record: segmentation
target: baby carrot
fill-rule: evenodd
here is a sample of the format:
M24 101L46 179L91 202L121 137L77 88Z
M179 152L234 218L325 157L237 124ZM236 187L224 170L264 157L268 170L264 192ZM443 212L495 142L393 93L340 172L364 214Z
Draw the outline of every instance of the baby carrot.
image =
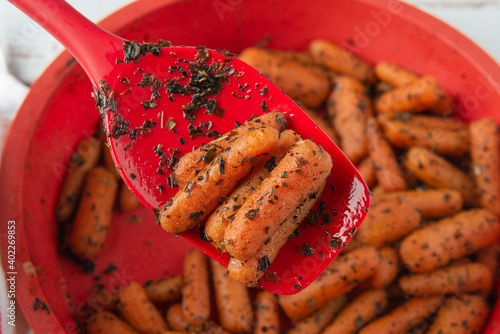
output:
M432 187L439 189L452 189L460 192L466 204L475 204L477 191L474 183L470 177L445 159L424 148L418 147L413 147L408 150L406 157L406 163L408 168L420 179Z
M477 262L481 263L487 267L490 271L493 276L493 281L496 282L498 278L499 270L500 269L499 262L500 246L497 242L488 246L477 251L475 258Z
M394 191L406 189L406 184L394 152L392 148L380 129L375 118L370 118L367 122L366 132L368 152L373 164L378 183L387 191Z
M309 50L315 60L322 64L329 69L337 72L345 74L363 82L372 83L375 81L375 77L372 66L357 56L341 47L328 41L320 39L316 39L311 42L309 46Z
M434 106L438 103L440 90L437 80L431 76L427 76L418 79L410 84L392 90L380 96L375 103L375 110L380 114L392 115L405 112L420 112Z
M375 290L364 292L344 307L340 313L336 316L331 324L326 327L322 334L336 334L340 333L347 334L353 334L357 333L359 329L378 315L384 310L387 304L387 293L383 290Z
M219 206L208 218L205 224L205 232L207 237L219 251L223 251L222 243L225 231L229 222L235 215L238 210L243 204L245 200L258 190L262 182L276 165L288 151L293 144L301 139L293 130L286 130L281 133L277 146L273 151L266 155L259 157L253 169L240 185L235 188L228 196L224 203Z
M91 258L99 252L103 246L107 236L109 226L111 222L112 209L114 204L117 190L117 181L111 172L102 167L95 167L87 175L85 181L85 186L83 190L83 195L79 205L70 239L70 248L73 253L79 257L85 259Z
M198 326L205 322L209 319L210 313L209 278L207 258L201 251L196 248L194 248L189 251L184 260L184 286L182 292L182 305L185 318L190 324Z
M222 152L200 172L199 176L190 180L184 189L180 189L166 204L159 212L159 221L164 229L171 233L181 233L203 221L249 172L259 156L273 150L277 145L279 138L279 134L277 130L267 127L248 131L245 135L238 138L226 149Z
M380 260L378 252L373 247L362 247L352 251L348 254L337 257L317 279L308 287L302 291L294 295L283 295L279 296L279 303L289 318L296 320L307 316L325 305L330 301L355 288L357 284L373 275L376 271Z
M419 226L421 217L419 213L411 202L398 198L382 198L382 201L375 198L372 207L364 221L362 226L356 234L357 239L362 243L377 248L381 248L395 241L409 233Z
M182 282L183 280L181 276L175 275L168 278L162 279L156 282L148 284L145 287L146 292L150 300L154 303L167 303L176 301L180 300L181 296Z
M88 334L138 334L138 332L125 322L116 316L112 313L107 311L103 311L97 313L93 319L88 323L86 328Z
M68 167L67 173L62 183L55 211L56 220L61 222L69 219L76 209L83 187L86 174L95 166L99 158L101 150L101 144L96 138L90 137L80 141L75 151L72 155Z
M376 64L374 68L374 72L378 79L389 84L394 87L399 87L406 86L418 79L418 75L415 73L395 64L387 62L381 62Z
M128 285L118 292L118 299L117 308L121 313L125 319L141 333L150 334L159 334L168 329L166 322L158 310L148 298L146 291L144 289L139 283L132 281Z
M196 176L222 151L228 147L230 143L240 136L245 135L248 131L263 127L270 127L280 131L284 129L286 125L286 118L284 114L280 112L269 112L259 117L255 117L215 140L182 156L178 162L173 175L176 182L182 190L190 180Z
M358 170L368 187L369 188L370 188L374 187L377 183L376 177L375 170L373 166L373 162L371 158L367 157L360 162L357 167Z
M319 195L317 192L328 176L332 167L332 161L330 155L308 139L296 143L262 183L261 188L249 198L237 212L234 219L229 224L224 236L226 250L236 259L243 261L249 257L265 244L266 240L273 235L281 224L295 211L296 207L313 194Z
M431 295L452 294L459 295L465 292L472 292L477 291L483 288L488 290L492 285L492 274L486 266L480 263L470 263L461 265L454 265L431 272L401 277L399 281L399 285L404 292L410 295L419 296Z
M335 314L339 312L346 303L347 301L347 295L342 295L329 302L324 306L306 318L295 324L295 326L288 330L286 334L318 334L322 333L323 329L330 323L335 316Z
M281 57L277 53L269 52L268 50L252 47L248 47L239 56L240 59L261 72L269 78L293 99L298 101L310 108L315 109L320 107L325 100L330 90L330 82L323 70L318 67L307 64L287 58Z
M174 330L179 331L187 331L194 328L198 329L199 327L191 325L185 318L183 309L181 304L177 303L170 306L167 311L166 315L166 319L169 327Z
M387 334L391 334L404 333L439 309L442 303L441 297L416 297L411 299L407 302L401 305L388 314L374 321L359 331L359 334L378 334L382 333Z
M337 145L340 145L340 139L338 135L335 131L333 127L322 117L316 112L308 109L304 107L302 107L302 108L313 121L317 124L319 128L325 132Z
M485 299L476 295L464 295L457 297L453 297L445 301L445 303L438 313L435 319L428 329L427 333L430 334L452 333L456 334L481 333L484 326L488 318L489 312L489 308Z
M401 242L400 253L403 264L409 269L414 272L420 273L434 270L447 265L451 260L455 260L472 253L479 249L486 247L495 242L500 235L500 225L496 216L492 213L483 209L474 209L469 211L465 211L450 217L442 219L436 223L432 223L420 229L413 232L409 235Z
M497 123L492 118L486 118L470 123L471 150L471 154L474 176L480 192L480 200L481 206L490 210L500 216L500 129Z
M410 118L406 122L411 125L423 127L431 129L437 129L459 131L467 131L468 127L467 123L456 119L450 118L445 118L437 116L431 116L419 114L412 114Z
M254 334L280 334L280 323L279 308L277 298L277 296L267 291L260 291L257 295L255 301L255 317L256 315Z
M118 200L120 209L123 212L129 212L133 210L139 206L140 202L126 185L122 182L121 182Z
M210 262L212 270L215 292L215 296L219 319L220 323L225 330L232 332L247 332L251 330L251 324L253 320L253 311L247 288L231 279L227 273L226 268L211 258Z
M385 247L379 250L380 258L380 262L377 269L376 273L372 277L367 280L370 286L376 289L380 289L384 288L392 283L398 274L400 270L401 264L400 266L399 251L392 247Z

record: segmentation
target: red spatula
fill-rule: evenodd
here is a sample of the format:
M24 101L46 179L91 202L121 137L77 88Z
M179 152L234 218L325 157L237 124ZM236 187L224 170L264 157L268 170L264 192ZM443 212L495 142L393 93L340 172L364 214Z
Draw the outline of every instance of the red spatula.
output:
M266 289L279 294L293 294L308 286L325 268L348 242L363 220L371 203L367 187L355 168L328 136L283 92L257 71L226 52L207 49L203 47L172 47L168 42L142 43L126 41L99 28L62 0L9 0L60 41L75 57L87 73L95 86L94 94L105 123L112 154L123 180L145 206L154 211L161 208L178 191L169 178L177 158L197 147L233 129L236 123L243 123L253 116L276 110L287 115L287 128L291 128L304 138L312 139L332 156L334 165L323 194L313 210L313 218L302 224L299 233L288 241L259 284ZM195 228L181 234L211 257L226 265L229 259L228 253L220 253L208 242L201 239L199 230ZM186 86L190 81L197 81L198 85Z

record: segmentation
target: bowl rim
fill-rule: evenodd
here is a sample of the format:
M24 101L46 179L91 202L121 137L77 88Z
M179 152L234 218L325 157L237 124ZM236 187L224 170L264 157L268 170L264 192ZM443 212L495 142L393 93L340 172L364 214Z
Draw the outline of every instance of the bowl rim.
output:
M56 333L66 329L53 312L48 313L34 310L28 303L32 301L34 296L38 298L50 308L50 296L46 296L38 279L22 270L22 263L30 261L30 252L27 248L27 243L23 221L22 190L24 182L23 177L24 170L23 166L30 140L35 128L35 121L41 115L47 102L46 96L51 96L57 85L75 65L74 59L67 51L63 51L45 70L39 78L35 81L17 113L9 129L3 150L0 171L0 215L2 223L0 229L2 233L7 231L7 221L16 220L16 236L17 256L16 260L17 284L16 298L30 326L38 331L47 333L51 332ZM432 31L439 32L440 38L449 45L454 47L477 69L485 76L489 78L496 91L500 92L500 65L485 51L468 37L441 20L409 4L400 2L404 9L398 15L426 31ZM129 24L136 18L150 14L163 7L187 0L143 0L133 2L117 10L99 22L100 26L112 32L117 31ZM385 4L386 0L357 0L358 2L377 7ZM5 251L1 253L3 268L8 268L7 255ZM497 303L491 317L493 320L493 315L500 316L500 303ZM0 238L0 250L4 249L6 238ZM488 332L494 328L488 325ZM124 21L123 17L132 18Z

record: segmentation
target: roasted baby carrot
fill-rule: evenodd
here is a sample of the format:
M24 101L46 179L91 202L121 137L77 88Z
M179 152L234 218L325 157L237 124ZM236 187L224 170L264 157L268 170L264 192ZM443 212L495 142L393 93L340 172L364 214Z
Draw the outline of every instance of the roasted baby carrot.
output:
M289 217L279 226L274 235L271 236L257 252L243 262L232 257L228 265L228 273L236 281L249 287L255 286L274 261L280 250L283 246L293 234L299 225L304 219L312 208L322 192L326 183L324 181L318 190L316 195L308 197L305 201L301 203L295 208L295 212Z
M90 137L80 141L75 151L72 155L68 164L68 168L67 173L62 183L55 211L55 214L57 221L65 221L75 212L83 187L86 175L96 164L100 156L101 146L100 141L93 137Z
M418 75L417 74L406 69L393 63L385 62L381 62L376 64L374 68L374 72L378 79L389 84L394 87L400 87L408 85L418 79Z
M107 311L103 311L97 313L93 319L88 323L86 328L88 334L138 334L138 332L125 322L116 316L112 313Z
M273 151L266 155L259 157L252 171L243 181L240 185L235 188L227 197L224 203L219 206L208 218L205 224L205 233L207 237L219 251L224 251L222 243L227 226L238 210L249 197L259 189L261 183L269 174L276 165L288 151L293 144L301 139L293 130L286 130L281 133L277 146Z
M406 122L411 125L423 127L431 129L437 129L459 131L467 131L468 127L467 123L456 119L450 118L445 118L437 116L433 116L418 114L412 114Z
M484 265L480 263L471 263L460 265L454 265L431 272L405 276L401 277L399 281L399 285L404 292L410 295L419 296L431 295L452 294L459 295L465 292L474 292L483 288L488 290L492 285L492 275L489 269Z
M198 176L190 180L186 186L178 191L165 205L159 212L159 221L164 229L171 233L181 233L203 221L220 203L250 171L260 155L270 152L276 147L279 139L279 134L277 130L267 127L248 131L245 135L238 138L202 170Z
M400 264L399 253L397 249L388 246L383 248L379 250L380 258L380 262L377 269L376 273L372 277L368 279L368 285L376 289L382 289L386 287L392 283L397 276L400 270L401 265Z
M406 183L394 152L392 148L380 129L375 118L369 118L367 122L366 132L368 152L373 164L378 183L387 191L396 191L406 189Z
M481 263L487 267L490 271L493 276L493 281L496 282L498 278L499 270L500 269L499 262L500 246L497 242L488 246L477 251L475 258L477 262Z
M438 128L431 128L410 124L412 123L396 120L392 120L381 123L388 139L393 146L400 148L409 148L415 146L422 146L440 154L459 156L463 155L469 151L469 136L467 130L450 130Z
M102 167L94 167L87 175L85 181L82 198L80 202L70 237L70 249L74 254L83 259L91 258L99 252L103 246L107 236L109 226L111 222L112 209L114 204L117 190L117 181L111 172Z
M256 295L255 304L255 323L254 334L280 334L280 321L279 308L278 303L277 296L270 292L266 291L261 291Z
M374 321L359 331L359 334L378 334L382 333L387 334L394 334L406 332L421 321L425 321L426 318L439 309L442 303L441 297L415 297L395 309L388 314Z
M368 63L352 53L337 45L328 41L320 39L316 39L311 42L309 46L309 50L315 60L322 64L327 68L336 72L342 73L364 82L371 83L375 82L375 77L372 66Z
M329 97L327 105L327 111L334 127L340 138L340 148L352 162L356 164L367 155L367 148L366 137L364 134L367 119L372 113L371 106L371 102L365 93L365 87L358 81L350 77L342 76L335 79L335 87Z
M247 288L231 279L227 273L226 268L211 258L210 262L212 270L216 302L220 325L226 330L232 332L247 332L251 330L253 319L253 312L251 303Z
M431 76L426 76L416 80L408 85L396 88L380 96L375 102L375 110L380 114L393 115L405 112L419 112L431 108L437 104L439 100L440 88L436 79Z
M400 251L401 259L404 265L413 272L421 273L434 270L447 265L451 260L455 260L472 253L477 250L488 246L497 240L500 235L500 225L496 216L492 213L483 209L474 209L469 211L465 211L450 217L442 219L436 223L432 223L420 229L413 232L409 235L401 242Z
M310 108L315 109L321 106L325 100L330 90L330 82L323 70L314 66L280 56L280 55L261 48L249 47L242 51L238 58L261 72L271 80L293 99L298 101Z
M240 136L246 134L249 130L253 130L262 127L270 127L280 131L285 129L286 123L286 118L284 114L280 112L269 112L259 117L255 117L215 140L182 156L179 160L175 168L174 179L181 189L185 187L189 181L193 178L211 162L216 158L219 153L228 147L230 143Z
M141 333L150 334L159 334L168 329L166 322L158 310L148 298L146 291L139 283L132 281L128 285L118 292L118 299L117 308L128 322Z
M440 334L451 333L456 334L481 333L489 315L489 308L486 300L482 297L475 295L463 295L447 299L437 314L436 318L430 326L427 332L429 334Z
M374 274L380 261L378 252L373 247L361 247L347 254L337 257L317 279L308 287L302 291L294 295L281 295L279 298L279 303L289 318L295 320L306 317L315 311L324 306L330 301L355 288L358 283L368 278Z
M184 285L182 291L182 305L185 317L188 322L193 325L198 326L202 324L208 320L210 315L210 306L209 279L207 257L199 250L194 248L189 251L184 260Z
M329 302L324 306L306 318L295 324L295 326L288 330L286 334L318 334L322 333L323 329L330 323L335 316L342 308L346 304L347 300L347 295L342 295Z
M477 192L475 184L470 177L452 164L443 158L422 147L411 147L406 154L406 163L408 168L420 179L433 188L442 189L452 189L460 192L466 204L474 204L477 200Z
M224 236L225 248L234 258L243 261L255 253L264 245L267 239L274 235L279 226L294 212L296 208L310 196L314 195L319 196L317 192L328 176L332 167L332 161L330 155L310 140L304 140L296 143L262 183L260 189L249 198L237 212L234 219L229 224Z
M340 145L340 139L338 135L335 131L332 125L331 125L322 117L316 112L311 110L304 107L302 107L302 108L313 121L317 124L319 128L325 132L337 145Z
M377 181L374 167L371 158L367 157L360 162L357 167L358 170L368 187L369 188L370 188L374 187L377 183Z
M380 290L375 290L364 292L344 307L341 311L334 319L332 323L326 327L322 334L337 334L341 333L346 334L352 334L357 333L359 329L378 315L384 310L387 304L387 295L384 289Z
M486 118L470 123L471 155L475 180L480 192L480 202L481 206L490 210L500 216L500 129L496 121L490 118Z
M383 198L379 200L375 198L371 209L365 219L362 226L356 234L357 239L362 243L377 248L383 247L399 239L412 231L419 226L421 218L419 213L411 202L400 198Z
M129 212L133 210L139 206L140 202L126 185L122 182L121 182L118 199L119 206L121 211L124 212Z
M376 197L379 198L387 199L392 198L399 198L407 201L413 204L420 214L422 218L441 218L458 213L462 209L463 199L459 191L447 189L431 189L423 190L417 189L419 190L410 190L388 193Z
M169 328L179 331L187 331L191 329L197 329L200 327L191 325L185 318L183 309L181 304L172 304L168 309L166 314L166 318Z
M176 301L181 299L181 291L183 283L182 277L178 275L175 275L168 278L162 279L152 283L148 284L144 287L149 298L153 303L167 303Z

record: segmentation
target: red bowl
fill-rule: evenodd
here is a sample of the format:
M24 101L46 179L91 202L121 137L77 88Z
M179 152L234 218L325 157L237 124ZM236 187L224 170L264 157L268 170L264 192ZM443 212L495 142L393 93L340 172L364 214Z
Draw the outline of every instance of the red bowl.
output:
M85 274L57 250L57 227L54 218L54 208L61 180L69 157L77 142L89 135L96 128L99 117L90 94L92 86L80 68L66 51L58 57L33 86L10 130L3 156L0 180L0 214L2 223L0 227L4 266L10 272L16 272L16 298L36 333L78 333L74 317L80 322L88 321L92 315L83 307L91 289L96 283L110 292L132 280L142 282L181 272L183 255L190 246L185 240L162 232L154 223L154 216L144 208L129 214L116 214L113 219L110 236L96 262L95 275ZM500 121L500 67L475 44L446 24L408 5L396 1L362 0L339 1L309 0L306 7L301 0L280 1L200 0L142 0L123 8L102 22L103 27L123 37L143 41L154 41L160 38L171 40L174 44L201 45L238 52L247 47L266 40L271 48L304 50L312 38L324 38L338 43L371 62L390 61L403 65L421 74L434 74L446 90L453 94L459 107L459 117L467 121L488 116ZM16 225L16 262L11 270L7 252L7 226ZM500 331L500 308L498 304L485 333ZM117 268L113 273L103 274L111 263ZM34 309L35 303L48 306Z

